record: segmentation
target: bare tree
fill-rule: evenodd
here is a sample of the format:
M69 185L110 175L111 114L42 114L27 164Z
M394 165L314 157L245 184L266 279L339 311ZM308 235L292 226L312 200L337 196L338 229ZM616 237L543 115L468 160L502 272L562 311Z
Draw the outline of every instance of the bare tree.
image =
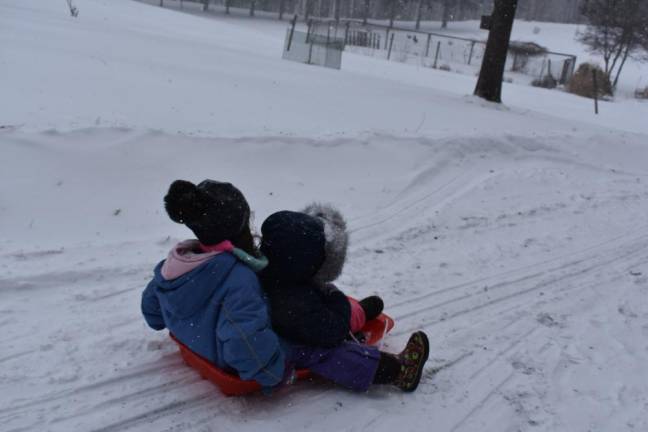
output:
M495 0L494 9L492 14L490 31L477 85L475 91L475 95L483 98L492 102L501 103L501 92L507 55L509 47L511 34L517 6L518 0Z
M588 21L588 25L585 31L579 35L580 41L587 45L590 51L602 55L604 62L604 71L613 81L613 88L616 88L622 70L629 57L644 59L648 50L648 2L644 0L588 0L583 4L581 11Z

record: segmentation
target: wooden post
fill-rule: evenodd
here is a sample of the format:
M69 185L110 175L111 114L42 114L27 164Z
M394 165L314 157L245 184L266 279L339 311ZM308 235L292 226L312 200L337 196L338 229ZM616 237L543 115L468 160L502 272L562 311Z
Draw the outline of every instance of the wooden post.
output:
M427 39L426 46L425 57L428 57L429 55L430 46L431 42L431 34L428 34Z
M473 54L474 52L475 42L474 40L471 44L469 56L467 64L470 65L472 60Z
M313 39L311 36L310 40L309 51L307 64L311 64L312 59L313 43Z
M307 28L306 43L309 43L310 39L310 37L312 26L312 19L309 19L308 21Z
M290 51L294 34L294 32L298 16L299 15L295 14L291 22L291 30L290 28L289 38L286 51Z
M441 43L441 41L438 41L436 50L434 63L433 67L436 69L438 65L438 59L440 51Z
M390 30L389 26L386 30L386 34L384 48L385 49L387 50L388 48L388 43Z
M327 49L330 43L330 33L331 25L327 26L327 32L326 43L325 47L326 45Z
M392 33L390 38L388 51L387 60L390 60L393 44L395 33Z
M598 99L598 86L597 73L596 69L593 69L592 72L593 76L593 80L595 109L595 114L597 115L599 114Z

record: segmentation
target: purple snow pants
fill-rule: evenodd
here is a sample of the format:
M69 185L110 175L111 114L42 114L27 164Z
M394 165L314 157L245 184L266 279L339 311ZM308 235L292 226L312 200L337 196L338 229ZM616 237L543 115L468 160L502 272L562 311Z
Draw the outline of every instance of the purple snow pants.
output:
M333 348L326 348L297 345L291 345L287 355L289 363L298 369L309 369L312 373L355 391L366 391L372 383L377 369L380 357L379 351L376 347L349 342L345 342Z

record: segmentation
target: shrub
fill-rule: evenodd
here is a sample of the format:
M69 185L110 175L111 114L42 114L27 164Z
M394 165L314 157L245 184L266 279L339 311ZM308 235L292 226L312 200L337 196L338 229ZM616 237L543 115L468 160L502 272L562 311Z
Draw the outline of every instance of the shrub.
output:
M569 82L567 90L571 93L585 97L592 98L595 96L594 85L593 72L596 71L598 88L598 97L613 96L612 85L609 76L604 72L600 66L588 63L581 64L576 72Z
M450 66L446 64L443 64L439 66L438 69L444 71L451 71L451 70Z
M635 92L635 98L639 99L643 99L648 100L648 86L643 89L637 89Z

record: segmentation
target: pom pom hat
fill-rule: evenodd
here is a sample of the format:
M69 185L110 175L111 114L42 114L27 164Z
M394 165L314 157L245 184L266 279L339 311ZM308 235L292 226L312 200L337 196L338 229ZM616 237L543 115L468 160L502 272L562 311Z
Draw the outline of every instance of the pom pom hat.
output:
M249 222L250 214L250 208L243 194L233 184L211 180L205 180L197 185L185 180L176 180L171 185L167 194L164 199L166 211L171 219L175 222L183 224L193 231L198 240L204 245L215 245L227 240L234 239L240 235Z

